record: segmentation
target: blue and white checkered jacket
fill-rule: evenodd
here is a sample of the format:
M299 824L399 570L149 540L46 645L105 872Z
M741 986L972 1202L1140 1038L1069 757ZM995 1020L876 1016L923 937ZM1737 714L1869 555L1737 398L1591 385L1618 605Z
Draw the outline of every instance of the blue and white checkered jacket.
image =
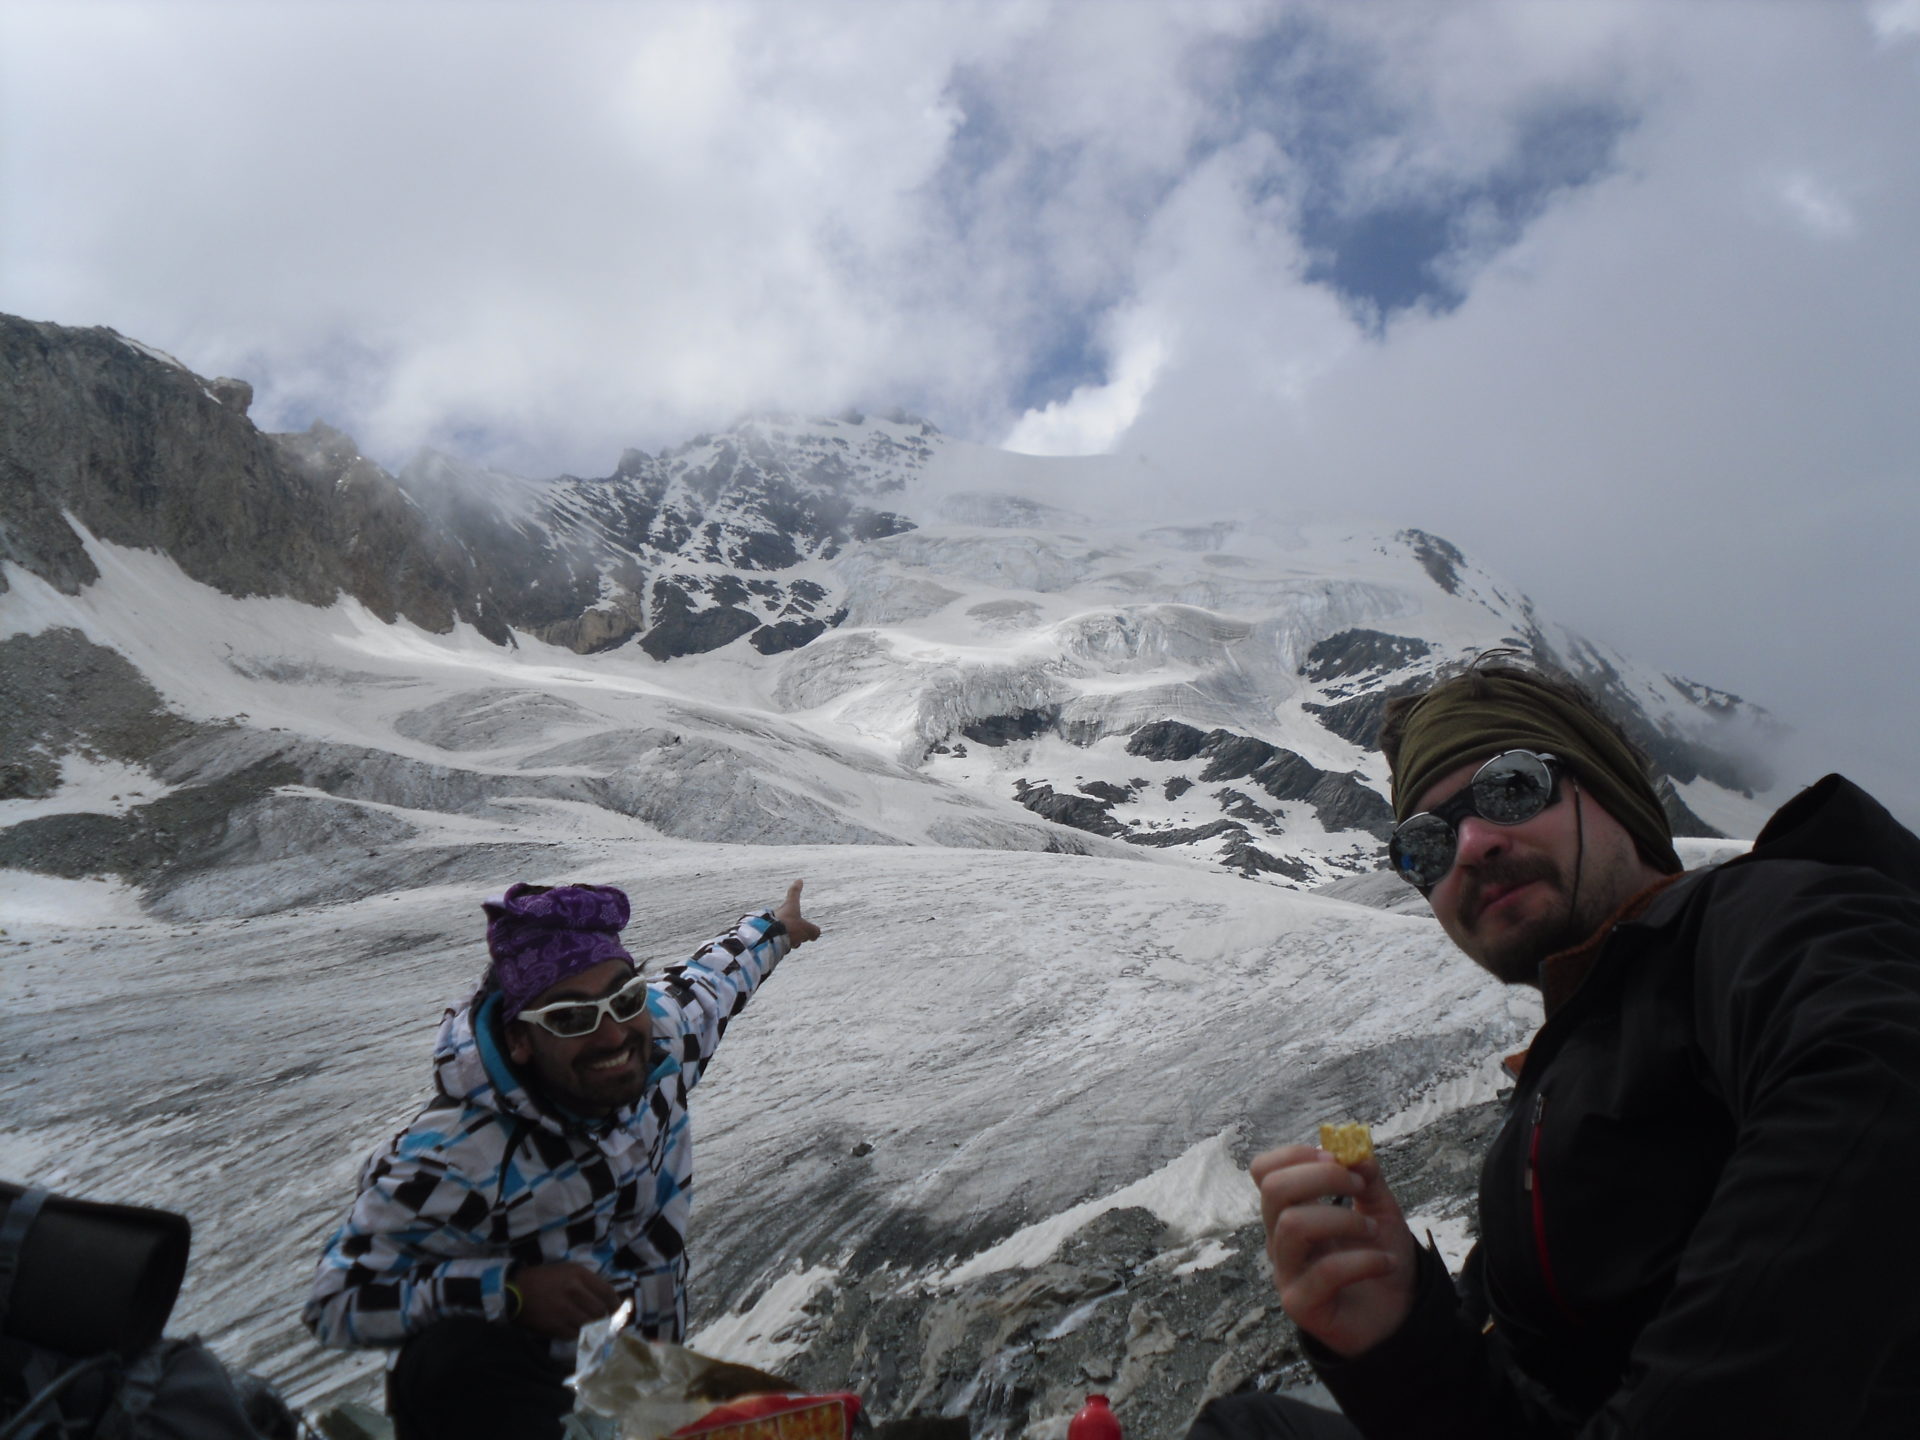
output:
M692 1151L687 1099L733 1017L790 948L785 930L769 913L745 917L733 933L714 939L683 965L669 966L649 989L648 1006L656 1039L654 1067L641 1100L598 1122L560 1117L534 1100L501 1049L493 1016L500 997L488 996L477 1019L468 1007L446 1013L434 1050L437 1096L364 1168L354 1206L323 1252L303 1318L319 1342L332 1346L396 1346L437 1319L463 1315L504 1322L509 1308L504 1286L509 1268L566 1261L588 1266L633 1300L631 1326L650 1338L678 1340L684 1335ZM554 1342L553 1358L571 1364L575 1346Z

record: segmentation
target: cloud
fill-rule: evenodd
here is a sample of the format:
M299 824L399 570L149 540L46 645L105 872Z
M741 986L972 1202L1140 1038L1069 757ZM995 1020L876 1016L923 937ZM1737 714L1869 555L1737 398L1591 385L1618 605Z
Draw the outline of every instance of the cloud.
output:
M1791 214L1816 235L1841 238L1854 234L1856 219L1852 208L1845 200L1828 189L1815 177L1801 172L1779 176L1775 183L1775 193Z
M945 8L802 10L683 6L179 5L11 11L8 106L47 142L8 179L37 219L10 238L10 307L169 339L202 368L264 367L263 411L292 417L336 397L283 390L280 376L320 376L343 346L362 352L369 402L339 418L379 452L403 451L475 424L518 439L520 457L608 464L623 441L663 439L763 404L826 405L883 377L882 356L907 359L910 378L928 377L936 348L908 314L924 237L914 209L958 119L942 95L971 17ZM946 357L964 388L992 348L981 328L945 314Z
M263 424L338 423L389 464L428 443L529 473L605 473L625 445L669 446L749 410L908 406L959 435L1033 449L1116 448L1224 508L1370 515L1443 533L1534 593L1548 610L1652 661L1769 701L1920 803L1882 738L1914 704L1915 516L1920 309L1909 258L1920 246L1920 26L1912 0L1869 4L1494 0L1361 6L1324 0L1163 3L445 3L29 3L0 7L0 308L72 324L108 323L209 370L253 379Z
M1103 384L1077 386L1065 401L1051 401L1042 409L1025 412L1003 442L1003 448L1019 453L1042 455L1084 455L1105 453L1132 428L1145 397L1153 390L1166 359L1166 346L1150 333L1117 348L1113 379Z
M1818 737L1822 765L1862 770L1920 814L1920 792L1888 739L1917 698L1908 621L1920 593L1907 552L1918 529L1920 417L1898 391L1920 365L1920 297L1905 277L1920 228L1920 167L1905 137L1920 132L1920 87L1900 56L1876 52L1856 14L1808 7L1769 8L1763 33L1730 34L1721 14L1688 10L1662 22L1660 83L1648 85L1613 172L1559 196L1508 248L1479 259L1458 309L1412 313L1308 370L1305 386L1252 385L1232 360L1169 366L1122 448L1151 457L1192 451L1189 396L1213 396L1208 449L1245 504L1276 497L1323 514L1360 510L1448 535L1521 584L1554 613L1650 660L1749 693ZM1224 309L1193 326L1225 331L1239 322Z
M1920 0L1875 0L1867 6L1870 22L1877 38L1883 45L1891 45L1920 38Z

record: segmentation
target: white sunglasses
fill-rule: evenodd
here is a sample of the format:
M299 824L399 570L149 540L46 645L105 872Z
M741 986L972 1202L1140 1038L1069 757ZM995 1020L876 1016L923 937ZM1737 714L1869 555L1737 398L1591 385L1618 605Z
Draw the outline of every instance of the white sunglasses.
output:
M637 975L610 996L595 1000L569 1000L519 1012L518 1018L537 1025L558 1038L580 1038L597 1030L604 1016L610 1016L618 1023L628 1023L645 1014L648 981L645 976Z

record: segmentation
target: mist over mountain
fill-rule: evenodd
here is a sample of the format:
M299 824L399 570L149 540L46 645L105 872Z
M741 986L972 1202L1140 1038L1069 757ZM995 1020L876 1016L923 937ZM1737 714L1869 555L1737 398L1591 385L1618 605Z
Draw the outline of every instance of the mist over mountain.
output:
M1498 1113L1495 1056L1525 1039L1534 1002L1490 988L1379 864L1391 820L1376 733L1386 700L1495 645L1565 669L1604 695L1656 762L1667 807L1696 860L1752 833L1775 801L1765 710L1700 680L1656 673L1566 630L1440 535L1241 514L1137 525L1119 497L1182 477L988 451L907 415L756 416L590 478L525 479L428 453L390 474L324 423L290 436L256 430L244 381L205 377L116 332L0 318L0 1051L0 1172L192 1213L200 1243L182 1318L310 1401L369 1391L368 1360L315 1351L293 1318L318 1243L346 1202L358 1162L422 1097L431 1026L480 971L477 899L514 879L596 879L634 890L637 944L667 959L803 873L829 938L795 959L737 1027L701 1095L697 1315L712 1348L864 1391L879 1412L972 1412L978 1433L1043 1434L1097 1381L1158 1434L1214 1394L1299 1373L1298 1349L1261 1275L1245 1154L1337 1114L1375 1121L1411 1202L1456 1251L1470 1234L1473 1151Z

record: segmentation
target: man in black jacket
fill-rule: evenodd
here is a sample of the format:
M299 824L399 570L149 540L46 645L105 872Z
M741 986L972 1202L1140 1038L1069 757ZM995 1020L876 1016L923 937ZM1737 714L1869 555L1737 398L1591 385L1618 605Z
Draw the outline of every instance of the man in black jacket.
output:
M1920 1433L1920 1237L1909 1213L1920 1188L1920 841L1850 782L1830 775L1779 811L1746 857L1683 875L1643 761L1587 696L1519 668L1476 668L1397 706L1382 738L1394 779L1394 866L1423 892L1451 939L1502 981L1538 985L1547 1011L1481 1175L1480 1240L1457 1286L1435 1253L1416 1244L1375 1162L1346 1169L1312 1146L1285 1146L1254 1161L1276 1285L1344 1419L1262 1395L1216 1401L1194 1428L1198 1437L1909 1436Z

